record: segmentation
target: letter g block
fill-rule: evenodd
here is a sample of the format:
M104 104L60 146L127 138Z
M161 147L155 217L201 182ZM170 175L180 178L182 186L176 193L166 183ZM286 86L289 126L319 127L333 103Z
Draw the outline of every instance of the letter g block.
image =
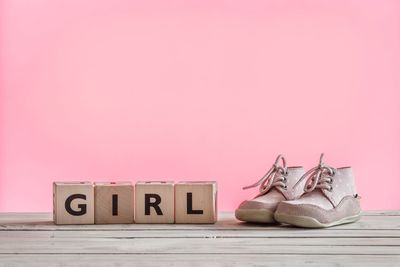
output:
M94 224L94 185L90 182L53 182L53 215L55 224Z

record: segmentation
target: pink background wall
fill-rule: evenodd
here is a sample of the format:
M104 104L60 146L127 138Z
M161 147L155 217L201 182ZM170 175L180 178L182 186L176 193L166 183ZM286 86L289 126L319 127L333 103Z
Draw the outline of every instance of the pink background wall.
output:
M278 153L285 153L291 165L303 164L307 169L317 164L319 153L325 151L328 163L334 166L350 165L354 167L364 209L400 209L400 118L400 1L394 1L162 1L103 1L0 0L0 211L51 211L52 180L118 180L159 179L190 180L216 179L219 183L219 209L232 210L245 198L254 195L254 191L242 191L241 187L259 178L270 166Z

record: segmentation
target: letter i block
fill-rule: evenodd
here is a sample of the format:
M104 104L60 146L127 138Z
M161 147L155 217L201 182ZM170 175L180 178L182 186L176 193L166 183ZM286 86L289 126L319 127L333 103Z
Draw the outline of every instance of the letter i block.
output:
M135 201L136 205L135 212L135 223L174 223L174 182L154 182L137 182L135 186Z
M133 190L133 185L129 182L95 182L95 224L112 224L133 223L134 215Z
M206 182L182 182L175 184L175 223L215 223L217 220L217 182Z
M89 182L53 182L53 216L55 224L94 224L94 190L93 183Z

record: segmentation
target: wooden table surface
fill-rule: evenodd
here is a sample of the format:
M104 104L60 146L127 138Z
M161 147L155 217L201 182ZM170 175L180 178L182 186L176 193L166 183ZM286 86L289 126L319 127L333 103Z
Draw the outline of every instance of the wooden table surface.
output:
M288 226L247 224L241 223L234 219L233 213L220 213L218 223L211 225L163 225L139 224L117 225L74 225L58 226L53 224L51 213L0 213L0 266L141 266L146 265L155 266L186 265L199 266L317 266L400 266L400 211L388 211L386 212L365 212L359 222L326 229L301 229Z

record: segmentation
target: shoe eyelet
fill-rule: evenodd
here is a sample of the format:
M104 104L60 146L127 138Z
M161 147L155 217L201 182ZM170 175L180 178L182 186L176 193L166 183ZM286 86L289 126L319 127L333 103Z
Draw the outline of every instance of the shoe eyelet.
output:
M287 181L287 178L284 176L283 175L282 180L284 183Z
M284 190L287 190L287 185L286 185L282 187Z
M329 189L326 189L330 192L334 191L333 190L333 187L331 185Z
M327 183L332 184L333 184L333 180L331 176L330 179L331 180Z

